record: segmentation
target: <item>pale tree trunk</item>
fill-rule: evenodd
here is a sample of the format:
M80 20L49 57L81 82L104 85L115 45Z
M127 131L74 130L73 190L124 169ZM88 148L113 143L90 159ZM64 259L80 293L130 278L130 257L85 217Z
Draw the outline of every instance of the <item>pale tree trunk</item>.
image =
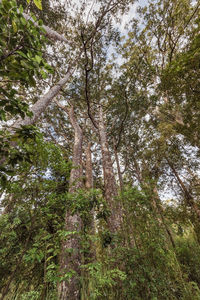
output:
M42 113L44 113L47 108L52 101L53 101L54 97L58 95L60 91L68 81L75 70L76 64L77 63L73 62L69 66L66 75L55 85L43 96L32 106L30 110L33 114L33 116L31 117L27 117L27 115L24 119L20 118L14 122L14 123L10 129L9 128L10 133L14 132L14 128L15 129L21 128L21 126L30 125L32 125L36 123L39 118L40 118ZM11 140L10 145L11 147L15 147L17 144L17 142ZM2 157L0 160L0 165L4 163L6 159L6 157Z
M113 137L113 145L114 149L115 159L117 166L118 175L120 187L121 192L123 189L123 180L121 171L120 166L118 152L116 146L115 140Z
M41 33L46 35L49 39L57 41L57 40L63 42L68 43L68 41L64 36L53 30L49 27L45 25L42 25L42 28L45 30L44 34L41 30ZM37 22L36 22L28 15L24 13L23 12L23 16L27 21L30 20L33 22L36 27L39 27Z
M102 107L100 107L99 114L99 132L101 148L102 156L103 173L104 177L105 195L105 197L107 201L110 212L111 213L108 221L108 225L110 229L112 232L116 232L120 227L122 219L122 210L119 203L116 202L115 197L117 197L118 193L117 191L117 187L113 170L112 162L108 144L107 139L106 128L104 123Z
M82 226L82 222L79 214L77 213L72 215L68 209L65 217L65 227L66 231L71 232L76 232L74 235L73 233L68 236L67 240L63 241L62 248L60 263L61 274L63 275L72 270L77 273L68 280L63 281L59 284L58 288L59 300L75 300L80 299L80 280L79 282L80 272L81 259L80 248L80 238L79 234ZM71 109L67 111L72 125L74 129L75 133L75 137L73 151L73 168L70 175L70 185L69 192L74 193L80 188L82 188L82 145L83 135L82 130L79 125L74 115L73 106Z
M84 237L85 244L88 245L84 254L84 265L86 265L90 263L93 263L96 259L96 244L92 239L88 238L88 235L94 235L95 233L95 213L94 206L89 213L87 223L84 224L85 227L83 231L87 233ZM88 191L93 188L93 184L92 163L91 142L89 142L86 147L85 150L86 163L85 166L85 180L86 178L85 187L87 191ZM81 299L83 300L87 300L91 298L90 277L90 275L87 268L86 268L82 270L82 284L83 284L81 292Z
M92 162L91 144L90 142L89 142L85 150L86 161L85 172L86 181L85 184L86 189L89 190L93 188L93 180L92 167L93 169ZM89 224L90 228L90 232L93 234L95 233L95 214L94 207L91 211L91 223ZM86 258L86 262L88 259L89 258ZM94 256L94 253L91 255ZM91 246L92 248L92 245Z
M21 118L16 121L13 125L12 127L17 128L19 128L24 125L31 125L36 123L38 119L41 115L46 109L50 103L51 103L55 96L57 96L60 91L70 78L74 70L73 61L72 64L69 65L66 75L56 84L43 96L30 108L32 109L30 109L33 114L33 116L29 118L30 117L25 117L25 119L23 121Z
M91 147L91 143L88 143L87 147L85 151L86 157L86 181L85 185L87 189L89 189L93 188L93 181L92 168L92 164Z

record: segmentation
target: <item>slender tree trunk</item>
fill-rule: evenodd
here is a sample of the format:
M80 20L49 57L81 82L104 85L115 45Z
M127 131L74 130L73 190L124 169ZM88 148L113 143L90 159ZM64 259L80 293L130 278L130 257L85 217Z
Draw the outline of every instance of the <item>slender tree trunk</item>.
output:
M3 212L1 213L3 214L7 214L11 212L13 208L14 202L14 194L10 194L8 198L8 203L5 208Z
M187 203L192 209L198 220L199 218L200 220L200 210L194 200L193 197L190 192L187 188L184 183L181 179L173 164L171 163L167 157L165 157L168 163L168 164L172 171L180 186L183 192Z
M88 217L86 222L84 225L84 233L87 233L84 237L85 244L86 246L83 259L84 261L84 265L86 265L90 263L93 263L96 259L96 243L88 236L96 234L95 233L95 213L94 206L89 213L88 211ZM86 177L85 187L88 191L93 188L93 184L92 163L91 142L90 144L90 141L85 149L86 164L85 165L85 179ZM87 268L82 269L82 282L81 299L83 300L87 300L91 298L90 276L90 275Z
M153 194L151 198L152 198L152 204L154 211L157 216L158 223L161 225L166 232L166 238L167 236L173 248L175 248L175 243L173 238L172 233L166 222L164 215L164 210L162 205L161 202L156 185L153 188Z
M91 147L91 143L89 142L85 150L86 160L86 169L85 167L86 175L86 181L85 186L87 190L92 189L93 187L93 182L92 165L92 158ZM95 214L94 207L91 211L91 223L89 225L90 229L90 233L93 234L95 233ZM94 258L94 253L92 255ZM94 252L93 250L92 252ZM92 245L91 246L92 248Z
M113 139L113 143L114 149L115 159L117 166L118 175L120 187L121 192L123 189L123 180L121 171L120 166L118 154L114 138Z
M107 138L106 130L103 118L103 114L102 107L100 107L99 114L99 132L101 148L102 156L103 173L104 177L105 193L105 197L108 203L109 208L111 212L110 219L109 217L108 223L110 230L113 232L117 231L120 227L120 226L122 219L122 211L119 203L116 203L115 199L114 199L117 195L117 187L113 170L111 156L108 145Z
M168 164L172 171L174 175L177 180L180 187L183 192L185 199L187 205L191 208L193 216L193 220L194 230L196 233L197 240L200 245L200 210L193 197L191 193L187 188L184 183L181 179L172 162L166 157L165 157L168 163Z
M171 243L172 247L175 248L175 243L171 231L166 222L165 218L163 214L164 212L158 192L156 184L154 184L152 192L153 192L152 197L152 207L154 211L157 216L158 223L163 225L163 227L165 230L168 238ZM149 189L149 184L147 184L140 171L140 169L137 163L136 159L134 159L134 163L136 170L138 180L140 183L142 185L148 189ZM151 186L150 189L151 191Z
M91 143L88 143L85 153L86 155L86 182L85 184L87 189L91 189L93 186L93 181L92 168L92 164L91 147Z
M164 211L158 192L156 185L153 189L154 194L156 199L156 206L161 218L161 221L165 229L169 239L171 243L173 248L175 248L175 244L171 231L166 222L164 215L163 216Z
M65 218L65 227L68 232L74 232L68 236L67 240L63 241L62 248L60 263L60 267L62 276L71 271L75 271L77 273L72 275L69 280L64 280L58 285L59 300L75 300L80 299L80 280L79 282L80 272L81 259L80 248L80 239L79 234L81 230L82 224L81 218L78 213L72 214L68 209ZM82 187L82 145L83 135L82 130L79 126L74 114L73 106L68 112L69 117L75 132L75 137L73 151L73 168L70 175L70 184L69 193L75 193L78 189Z

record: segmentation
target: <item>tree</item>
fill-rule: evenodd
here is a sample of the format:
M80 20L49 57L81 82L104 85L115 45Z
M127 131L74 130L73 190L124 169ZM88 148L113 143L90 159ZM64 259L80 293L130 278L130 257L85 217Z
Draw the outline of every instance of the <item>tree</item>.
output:
M20 98L20 110L7 110L14 96L3 90L8 100L2 104L7 132L2 141L2 174L7 180L1 188L2 214L0 218L1 238L0 257L1 265L0 296L2 300L15 298L30 299L96 299L200 299L200 278L198 273L199 233L199 163L198 140L192 134L194 126L199 127L197 106L198 76L199 72L197 64L199 49L199 5L188 1L151 1L143 7L138 7L136 18L140 16L142 25L133 17L129 23L124 37L114 21L121 21L124 13L128 13L134 2L122 0L68 2L64 5L58 1L54 4L48 1L30 1L18 0L18 8L14 2L1 1L2 17L10 20L9 26L2 25L5 43L2 48L4 76L11 76L9 84ZM12 76L16 60L21 71L15 73L19 78L17 83ZM15 41L15 34L22 38ZM10 15L4 6L10 8Z

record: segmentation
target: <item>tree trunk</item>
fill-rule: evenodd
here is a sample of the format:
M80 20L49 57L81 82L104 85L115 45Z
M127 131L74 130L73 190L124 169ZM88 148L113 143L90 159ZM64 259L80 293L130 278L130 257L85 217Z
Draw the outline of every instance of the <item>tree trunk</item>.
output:
M156 184L154 184L153 189L151 187L145 180L142 175L140 171L140 169L135 158L134 159L134 163L137 175L137 178L141 185L148 189L148 190L152 190L152 194L151 198L152 204L152 209L153 209L157 219L158 223L158 224L162 225L162 226L166 232L168 238L173 248L175 248L175 244L172 233L166 222L165 218L163 214L164 211L161 202L158 192Z
M71 234L69 234L67 240L63 241L60 262L60 267L62 276L71 271L75 271L75 274L72 274L71 278L67 280L63 280L58 286L59 300L75 300L80 299L80 283L79 279L80 275L81 255L80 250L80 238L79 234L82 226L82 222L79 214L75 212L72 216L71 211L67 210L65 218L65 229L69 232L74 232ZM75 132L75 137L73 151L73 168L70 175L70 184L69 193L75 193L78 189L82 187L82 145L83 135L82 130L78 124L77 120L75 119L73 107L69 110L67 110L70 120Z
M175 242L173 238L172 233L166 222L164 215L163 216L164 211L158 192L156 185L153 189L153 190L155 197L156 201L155 199L155 204L157 208L159 215L160 213L161 221L162 223L164 228L165 228L167 235L171 243L173 248L175 248Z
M91 143L88 143L88 144L85 150L86 160L86 169L85 167L86 175L86 181L85 186L87 190L92 189L93 187L93 181L92 166L92 162L91 147ZM91 215L91 220L89 226L89 230L91 234L95 234L95 212L94 207L93 207L90 213ZM92 253L93 258L94 257L94 253ZM86 260L87 262L88 260L88 256ZM92 249L92 244L91 247Z
M41 30L41 33L46 35L49 39L57 41L58 40L62 42L68 43L69 41L64 36L53 30L49 27L45 25L42 25L42 27L45 31L45 32L44 34ZM24 13L23 12L23 16L27 21L30 20L33 22L36 27L38 27L38 23L33 20L33 18L32 18L28 15Z
M93 235L94 236L96 231L95 224L95 211L93 206L92 208L88 213L88 217L86 222L84 225L84 233L86 233L84 237L85 244L85 248L83 260L84 260L84 265L91 264L89 263L94 263L96 260L96 246L97 246L93 239L92 240L89 236ZM86 180L85 185L86 190L88 191L93 188L93 182L92 165L92 161L91 144L90 141L85 149L86 162L85 167L85 176ZM91 298L90 276L90 273L88 268L87 267L82 270L82 282L81 299L83 300L87 300Z
M99 114L99 132L101 148L102 156L103 173L104 177L105 195L106 201L107 199L108 206L111 212L110 217L108 221L109 229L110 227L111 232L113 232L117 231L120 227L120 226L122 219L122 211L119 203L116 203L115 199L114 199L117 195L117 187L113 170L112 162L110 153L108 145L107 138L106 130L103 118L103 114L102 107L100 107Z
M196 219L200 219L200 210L194 200L193 197L190 192L185 185L181 179L173 164L171 163L167 157L165 157L168 163L168 164L172 171L180 186L183 192L188 206L189 206L192 208L194 215L198 218Z
M87 189L89 189L93 188L93 180L92 169L92 165L91 148L91 143L88 143L85 153L86 155L86 181L85 185Z
M33 114L33 116L29 118L30 117L25 117L25 119L23 121L21 118L16 121L13 125L12 127L17 128L19 128L24 125L31 125L36 123L38 119L52 101L57 94L58 96L58 94L63 87L68 81L72 74L75 68L73 65L73 61L69 66L66 75L56 84L43 96L33 105L31 109L30 109Z
M120 166L118 154L114 138L113 139L113 143L114 149L115 159L117 166L118 175L120 187L121 192L123 189L123 180L121 171Z

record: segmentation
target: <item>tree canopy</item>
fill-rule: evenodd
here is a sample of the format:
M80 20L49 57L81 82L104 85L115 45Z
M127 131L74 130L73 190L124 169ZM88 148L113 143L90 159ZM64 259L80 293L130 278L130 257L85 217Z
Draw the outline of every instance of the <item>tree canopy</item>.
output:
M200 182L199 173L200 151L199 137L200 127L199 99L200 67L200 1L182 0L154 0L144 1L124 0L85 1L1 0L0 8L0 216L0 299L11 300L99 300L108 299L113 300L200 299Z

